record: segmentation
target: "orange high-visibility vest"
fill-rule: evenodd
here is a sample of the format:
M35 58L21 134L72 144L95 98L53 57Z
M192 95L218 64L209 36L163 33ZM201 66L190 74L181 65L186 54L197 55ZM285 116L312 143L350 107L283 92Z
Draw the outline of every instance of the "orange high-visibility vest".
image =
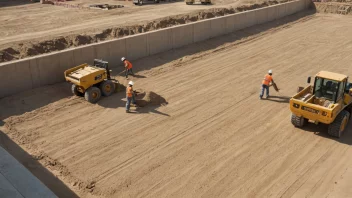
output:
M263 85L265 85L269 86L270 82L273 80L272 76L271 76L268 74L266 74L263 81L262 82Z
M132 67L132 63L127 60L125 60L125 64L126 62L128 66L127 65L127 69L131 69Z
M131 87L127 87L126 91L127 97L132 97L133 92L133 88Z

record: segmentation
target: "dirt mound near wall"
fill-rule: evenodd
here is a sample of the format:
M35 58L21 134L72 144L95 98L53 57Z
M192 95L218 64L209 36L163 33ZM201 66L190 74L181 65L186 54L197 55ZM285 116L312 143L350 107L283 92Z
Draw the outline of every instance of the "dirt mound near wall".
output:
M136 98L136 102L138 106L142 107L150 105L166 105L167 103L166 99L161 96L158 94L154 92L150 91L136 90L137 93Z
M31 42L15 44L14 46L0 50L0 63L23 58L52 52L74 47L98 42L127 36L150 31L178 25L216 17L255 9L277 4L280 3L287 2L288 0L277 1L277 0L269 1L261 3L256 3L233 8L234 7L226 8L216 8L203 11L186 14L167 17L152 21L130 26L110 28L96 34L82 35L72 35L58 38L37 43L31 43Z

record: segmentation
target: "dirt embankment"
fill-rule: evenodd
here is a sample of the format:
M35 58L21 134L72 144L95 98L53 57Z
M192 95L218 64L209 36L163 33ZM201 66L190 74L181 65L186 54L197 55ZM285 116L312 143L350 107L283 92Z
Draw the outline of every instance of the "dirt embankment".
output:
M118 38L159 29L197 21L240 12L251 10L289 1L290 0L283 0L279 1L275 0L261 3L256 3L249 5L245 5L234 8L217 8L204 11L162 18L162 19L152 21L130 26L110 28L106 29L101 32L96 34L76 35L72 35L58 38L37 43L29 43L31 42L17 44L12 47L9 47L4 49L0 49L0 63L23 58L65 49L69 48L98 42L111 39Z

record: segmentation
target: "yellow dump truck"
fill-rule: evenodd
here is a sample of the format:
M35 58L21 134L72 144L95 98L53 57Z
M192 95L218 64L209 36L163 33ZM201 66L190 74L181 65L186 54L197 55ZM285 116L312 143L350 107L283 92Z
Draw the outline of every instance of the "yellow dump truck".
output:
M93 66L86 63L67 70L64 72L65 80L72 83L71 91L75 95L80 96L84 96L87 101L92 103L96 103L100 99L101 95L105 96L109 96L114 93L116 84L115 82L111 80L110 75L110 71L108 66L108 62L96 59L95 58Z
M303 127L306 122L311 122L316 124L323 123L328 125L328 134L335 137L340 137L345 130L352 112L352 84L348 82L348 76L344 75L325 71L321 71L314 77L314 85L310 85L305 88L300 87L297 94L290 99L290 109L292 113L291 118L291 123L297 127ZM310 83L312 77L309 77L307 82Z

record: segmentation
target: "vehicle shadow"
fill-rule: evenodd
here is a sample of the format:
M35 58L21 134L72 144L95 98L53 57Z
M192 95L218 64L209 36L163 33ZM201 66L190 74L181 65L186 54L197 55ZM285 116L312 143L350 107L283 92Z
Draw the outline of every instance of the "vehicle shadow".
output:
M291 98L292 97L282 96L271 96L268 98L264 100L267 100L272 102L283 103L289 103L289 102Z
M76 194L67 186L47 169L39 163L39 161L25 151L18 145L9 138L4 132L0 130L0 146L2 147L18 161L24 166L35 176L55 194L59 197L77 198L80 197Z
M351 119L346 127L346 128L343 134L340 138L333 137L328 134L328 125L324 124L321 124L321 123L317 125L312 123L307 123L302 130L309 132L312 132L317 135L328 139L334 140L341 143L349 145L352 145L352 119Z

